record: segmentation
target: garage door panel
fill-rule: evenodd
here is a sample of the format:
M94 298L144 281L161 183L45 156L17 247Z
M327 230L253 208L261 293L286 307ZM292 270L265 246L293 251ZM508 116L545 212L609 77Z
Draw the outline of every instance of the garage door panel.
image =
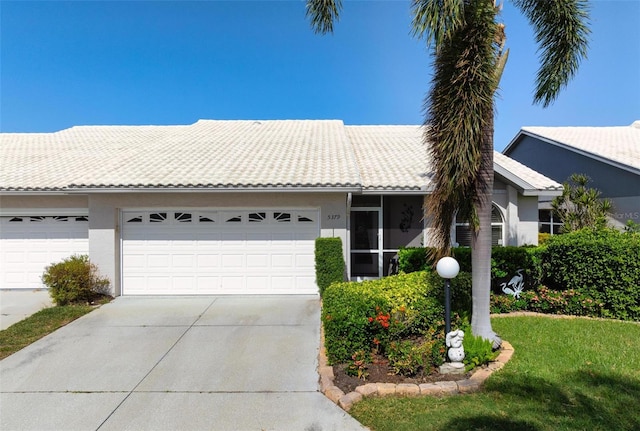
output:
M246 265L249 270L253 268L260 269L258 268L264 269L269 267L270 258L268 254L247 254L246 259Z
M0 288L7 289L32 289L45 287L42 283L41 278L46 266L56 263L75 254L88 254L88 222L86 216L71 217L51 216L18 216L16 217L0 217Z
M220 256L216 254L206 254L198 253L197 258L197 264L198 268L202 268L204 270L212 270L216 269L220 267Z
M296 267L301 268L314 268L315 264L315 260L314 255L310 254L296 254L295 259L295 263Z
M290 254L273 254L271 257L272 266L275 268L293 268L294 260L293 256Z
M165 254L150 254L146 256L146 266L151 269L161 269L169 267L170 261L171 263L170 257L172 256Z
M183 211L182 220L178 221L177 211L124 211L123 220L139 219L139 221L123 224L123 293L169 294L272 293L316 293L313 252L315 240L319 233L317 211L271 210L254 210L191 212ZM139 255L147 255L146 263L140 259ZM169 284L161 283L159 279L171 280ZM150 277L152 272L156 280Z
M222 266L227 269L240 268L244 267L244 254L237 254L233 255L229 254L222 255Z

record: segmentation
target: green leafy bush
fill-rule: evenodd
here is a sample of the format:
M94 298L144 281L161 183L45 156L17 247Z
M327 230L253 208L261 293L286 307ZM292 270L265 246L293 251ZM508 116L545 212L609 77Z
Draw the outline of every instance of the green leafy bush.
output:
M584 297L603 304L602 316L626 320L640 320L640 235L635 233L625 233L610 229L585 229L578 231L552 237L541 255L545 285L554 290L572 290Z
M431 271L435 269L435 263L431 257L434 249L429 247L412 247L400 249L398 253L398 271L408 273L419 271ZM453 256L459 263L461 271L471 272L471 257L470 248L460 247L453 249Z
M316 239L315 244L315 258L316 280L321 297L325 290L331 283L344 281L345 277L345 265L343 255L342 243L340 238L328 237L321 237Z
M499 293L501 283L508 283L515 274L517 270L522 269L526 290L539 285L542 278L541 257L543 247L507 247L497 246L492 248L492 262L491 269L493 290ZM405 248L398 251L399 271L407 273L424 270L433 271L434 263L430 258L431 248ZM461 273L471 273L471 249L464 247L453 248L453 256L460 265Z
M328 360L332 363L345 363L352 359L352 355L359 350L369 351L375 347L382 352L386 351L391 341L422 335L434 326L443 325L444 308L435 289L441 290L441 284L434 286L428 280L425 272L416 272L411 274L403 274L372 281L334 283L325 290L323 298L323 308L322 312L325 332L325 342Z
M461 271L456 277L450 280L450 296L452 313L456 313L465 317L470 317L472 309L472 277L470 272ZM427 273L427 282L434 287L434 291L440 303L444 304L444 285L445 281L435 272Z
M90 262L88 256L84 255L74 255L58 263L53 264L45 268L45 272L42 276L43 283L49 288L49 292L56 305L64 305L76 303L86 303L90 302L99 296L108 294L109 280L98 275L98 271L96 266Z

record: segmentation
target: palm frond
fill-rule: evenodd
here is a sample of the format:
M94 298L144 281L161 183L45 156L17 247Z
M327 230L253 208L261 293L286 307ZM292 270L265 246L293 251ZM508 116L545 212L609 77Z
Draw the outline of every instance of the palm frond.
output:
M339 20L339 15L342 9L342 0L307 0L306 5L306 17L310 19L313 32L322 34L333 33L333 24Z
M473 229L478 230L478 219L476 209L480 195L491 190L493 170L489 165L489 176L484 172L487 168L485 151L487 138L492 149L494 98L499 78L497 70L501 58L499 54L501 47L499 35L501 28L495 21L497 11L492 0L479 0L465 5L463 24L435 50L434 68L431 89L425 101L425 129L424 138L428 147L435 174L433 178L434 190L427 200L427 209L432 217L435 245L447 254L450 244L450 229L457 212Z
M588 39L590 33L589 26L589 8L587 0L555 0L551 1L533 0L514 0L514 4L525 14L534 28L535 37L539 46L540 68L537 74L534 102L540 103L545 107L549 106L576 73L582 59L587 57Z
M465 0L412 0L411 5L411 9L413 17L412 24L412 29L414 36L421 38L425 38L428 46L433 46L438 47L448 38L463 24Z

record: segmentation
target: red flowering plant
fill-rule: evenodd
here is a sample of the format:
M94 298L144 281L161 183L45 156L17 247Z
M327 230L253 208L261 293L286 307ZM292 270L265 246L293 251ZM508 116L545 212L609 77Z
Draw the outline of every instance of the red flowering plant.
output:
M381 354L385 352L390 342L399 340L402 336L407 326L407 315L405 306L401 306L394 310L385 312L378 306L376 306L374 315L368 317L368 321L370 325L369 330L373 346L373 352L377 354Z

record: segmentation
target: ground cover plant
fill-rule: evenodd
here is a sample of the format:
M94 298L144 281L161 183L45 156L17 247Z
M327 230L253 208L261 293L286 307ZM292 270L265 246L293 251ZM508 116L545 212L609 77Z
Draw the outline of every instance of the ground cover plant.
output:
M67 305L63 306L52 307L41 310L23 320L16 323L4 330L0 331L0 360L12 354L52 332L89 312L95 308L88 305Z
M640 327L637 323L579 318L525 317L506 316L492 319L493 328L514 346L515 352L508 365L488 379L482 392L441 398L432 397L416 398L367 398L355 405L350 413L363 424L375 431L458 430L531 430L542 431L571 430L640 430L640 409L636 408L640 395Z

